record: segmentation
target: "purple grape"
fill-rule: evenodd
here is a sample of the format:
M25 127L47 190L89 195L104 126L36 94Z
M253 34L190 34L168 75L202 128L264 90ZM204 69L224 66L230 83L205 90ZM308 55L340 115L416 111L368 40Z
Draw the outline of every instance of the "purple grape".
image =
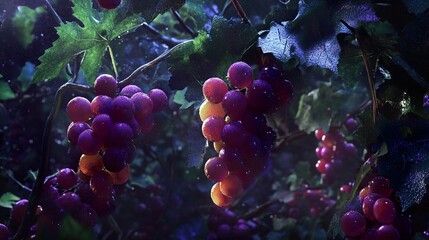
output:
M125 86L120 92L120 95L126 96L126 97L130 98L135 94L141 92L142 92L141 88L135 85L129 85Z
M78 140L78 144L80 151L84 154L89 155L93 155L97 153L101 148L103 144L102 140L95 136L95 135L91 129L87 129L80 134Z
M90 187L91 189L96 195L98 197L100 196L104 198L109 197L112 195L113 186L112 183L112 179L110 175L106 172L104 171L100 171L95 173L92 177L90 181ZM94 208L94 205L90 205L93 206Z
M113 125L113 121L112 121L110 116L106 114L100 114L95 117L92 122L92 129L94 134L101 139L105 141L109 138L110 132Z
M231 117L234 121L235 120L241 119L245 112L247 107L247 101L245 96L242 92L234 90L231 90L226 93L222 101L222 106L224 109L227 115Z
M214 182L219 182L223 180L228 174L228 168L226 164L223 159L216 157L214 157L209 159L206 163L204 167L204 172L208 179Z
M350 212L346 212L341 218L340 221L341 227L347 237L356 237L362 234L365 230L366 222L364 217L359 212L353 211L348 211Z
M69 126L67 132L67 138L71 145L76 145L78 142L78 138L81 133L86 130L91 128L90 127L89 124L84 122L72 122Z
M233 231L236 239L250 239L251 237L251 232L249 227L245 224L241 223L234 226Z
M153 107L152 112L157 112L162 111L162 109L166 106L168 102L168 98L164 91L160 89L153 89L148 92L148 95L151 99L153 103Z
M91 205L96 212L99 216L104 216L109 214L113 212L116 207L115 199L111 197L97 197L95 201Z
M68 102L66 109L68 117L74 122L85 122L89 120L91 118L93 114L91 110L91 105L89 101L86 98L82 97L75 97Z
M110 143L115 146L125 146L132 139L133 135L133 131L132 129L128 124L124 123L116 123L112 126L110 134Z
M22 199L18 201L13 205L10 213L11 217L11 221L15 223L22 223L22 222L24 218L26 209L28 204L28 200L26 199Z
M241 89L247 87L251 84L253 80L253 76L252 69L247 63L243 62L234 62L229 68L227 72L227 77L233 87Z
M58 202L58 206L62 209L61 211L65 213L73 213L77 211L82 208L82 203L79 196L76 194L72 192L66 192L59 197L57 201Z
M60 195L56 187L53 186L48 184L49 185L44 185L43 188L40 199L40 204L43 209L44 213L46 210L46 212L55 213L57 209L58 206L55 204Z
M144 116L149 114L152 113L152 112L154 105L151 98L146 94L141 92L142 93L137 93L132 96L131 99L131 100L135 107L135 116L140 115Z
M377 239L390 240L400 240L400 235L399 233L393 226L389 225L382 225L377 229L376 234Z
M155 123L154 119L153 114L146 114L148 115L139 116L141 115L137 116L136 115L136 119L140 127L142 132L148 132L152 130L155 124Z
M0 240L8 240L9 238L10 233L8 227L6 225L2 224L0 224Z
M273 90L270 85L270 84L265 81L261 80L255 80L248 88L246 94L246 98L249 106L257 112L266 113L273 112L272 109L276 110L278 103L275 101L277 100Z
M358 126L358 124L356 120L354 118L350 117L351 118L347 118L345 122L344 123L344 124L348 131L352 132L356 130Z
M96 196L95 195L91 189L89 184L85 183L80 185L76 192L79 196L82 202L88 204L92 204L95 200Z
M135 138L139 136L141 132L141 128L137 120L135 119L137 118L132 117L130 121L126 123L131 127L133 135L132 139L133 138Z
M100 114L110 114L111 110L112 98L109 97L105 95L99 95L94 98L91 103L91 109L93 113L97 115Z
M98 76L94 83L94 88L96 95L106 95L112 98L116 96L117 90L117 83L116 79L112 76L108 74L103 74L99 76Z
M375 203L378 199L384 197L381 195L373 193L370 194L364 198L362 206L363 213L366 218L373 221L375 220L373 209Z
M77 215L77 219L79 223L86 227L93 227L96 225L97 221L97 214L95 210L89 205L87 204L83 204L83 207L80 209L78 214Z
M239 152L236 148L224 147L226 148L222 148L219 153L219 157L223 159L226 163L229 171L236 171L242 168L244 166L243 165Z
M112 100L111 108L111 112L110 115L113 120L119 122L126 122L130 120L134 114L135 110L134 104L132 102L128 97L122 96L118 96Z
M239 146L243 143L242 138L243 134L245 133L245 129L244 128L240 122L232 122L230 123L225 125L222 130L221 136L222 140L227 146L231 147L235 147Z
M231 226L227 224L221 224L217 229L217 234L220 240L221 239L231 239L231 238L233 234Z
M127 161L126 157L124 154L125 149L118 147L110 147L105 150L105 152L103 156L103 163L106 169L107 170L111 172L118 172L124 168Z
M247 131L254 134L259 135L267 130L266 122L266 118L263 114L251 111L246 111L242 119L242 123L246 131Z
M73 170L69 168L66 168L62 169L58 172L57 179L58 184L61 189L69 189L73 187L77 182L78 178L77 175L74 170Z
M256 136L252 134L247 134L243 135L243 143L240 147L239 151L241 156L244 163L247 164L257 159L258 158L263 146L261 140Z

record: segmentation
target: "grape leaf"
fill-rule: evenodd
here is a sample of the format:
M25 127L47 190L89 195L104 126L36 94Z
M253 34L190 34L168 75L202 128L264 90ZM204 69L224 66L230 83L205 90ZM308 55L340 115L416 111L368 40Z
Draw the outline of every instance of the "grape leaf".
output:
M201 133L201 125L197 124L193 124L191 128L189 129L188 134L186 139L187 145L187 151L188 165L189 167L193 167L200 168L202 165L204 161L203 157L204 157L206 150L207 142L206 140Z
M429 8L429 1L425 0L403 0L404 5L406 6L409 12L417 15L423 12L427 9Z
M61 222L59 226L59 238L62 240L72 240L76 239L85 240L89 240L93 239L92 232L92 230L84 227L71 217L69 216L65 216Z
M164 13L170 9L174 9L175 10L181 7L185 2L185 0L133 0L131 1L134 12L137 12L142 14L145 19L148 23L152 22L158 15Z
M379 173L389 179L391 187L396 190L396 194L400 199L403 211L407 210L411 205L419 203L422 199L426 192L426 186L429 180L429 137L429 122L419 117L412 114L408 114L402 120L391 122L380 128L380 138L387 143L388 153L380 158L376 166Z
M19 200L21 199L17 196L9 192L5 192L0 198L0 206L6 208L12 208L12 204L13 204Z
M281 25L276 23L272 23L269 31L261 31L258 45L264 53L271 53L280 61L285 62L294 57L298 58L303 65L310 66L316 65L322 68L325 68L337 73L338 69L337 65L339 61L340 47L337 40L337 34L350 31L340 24L340 20L344 20L350 25L354 27L360 22L370 22L378 20L371 6L369 1L362 0L358 1L348 1L337 4L331 8L326 1L299 1L299 9L296 18L290 21L286 21Z
M186 109L194 105L195 101L190 102L186 100L186 99L185 95L188 89L189 88L183 88L185 89L181 90L176 91L176 92L173 99L174 102L181 105L180 108L181 109Z
M307 94L303 94L300 99L299 106L295 119L295 122L299 127L302 130L309 133L320 127L326 130L328 129L330 123L337 126L344 118L346 114L351 112L357 108L366 98L367 94L364 89L356 88L344 90L331 83L322 83L318 88L311 91Z
M33 40L34 35L32 34L36 21L38 17L46 12L43 7L39 7L32 9L26 6L18 6L17 11L15 15L12 19L12 23L17 31L17 36L19 41L25 49Z
M33 77L32 84L46 80L51 80L59 75L62 69L77 55L84 53L84 57L81 65L84 73L89 84L93 83L101 66L102 59L106 49L113 40L120 36L129 32L142 24L142 19L137 15L126 16L127 6L125 3L115 10L104 10L99 12L92 8L92 1L88 0L73 0L73 14L83 25L83 27L75 22L69 22L60 25L57 29L58 39L53 42L53 46L45 51L45 53L39 59L41 63L38 67Z
M240 20L234 19L228 20L220 16L215 16L212 21L212 26L209 34L202 32L192 41L182 46L172 53L168 60L171 67L170 70L172 74L169 84L172 90L180 90L189 87L186 95L187 101L200 101L202 98L201 87L203 82L207 79L214 76L225 78L228 67L234 62L238 61L247 49L254 44L257 38L257 33L255 29L249 25L244 23Z

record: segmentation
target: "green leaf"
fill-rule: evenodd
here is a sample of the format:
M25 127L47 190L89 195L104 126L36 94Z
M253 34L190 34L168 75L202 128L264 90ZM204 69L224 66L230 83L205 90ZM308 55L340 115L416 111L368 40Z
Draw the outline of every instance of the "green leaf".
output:
M299 127L302 130L309 133L320 127L326 130L328 129L330 124L335 125L339 125L346 115L356 109L366 98L366 91L363 89L353 88L355 89L345 90L331 83L322 83L318 88L311 91L307 94L302 95L299 103L299 107L295 118L295 122Z
M182 46L171 54L168 60L171 67L172 78L169 83L170 87L175 90L181 90L188 86L187 97L187 101L200 101L202 98L201 87L203 82L207 79L214 76L225 78L228 67L234 62L238 61L246 50L254 44L257 38L257 33L255 29L239 20L234 19L228 20L219 16L215 16L212 21L212 27L209 34L202 32L192 41Z
M4 81L1 81L0 84L0 100L5 100L14 99L16 97L14 93L10 88L8 83Z
M263 53L272 53L275 58L283 62L286 62L290 60L292 56L290 50L291 44L288 39L289 37L285 27L272 21L271 26L269 31L262 32L260 39L259 37L258 45L261 49Z
M12 208L12 205L20 199L19 197L9 192L5 192L0 198L0 206L6 208Z
M92 85L102 64L102 58L111 41L132 30L138 27L142 24L142 19L137 15L126 16L126 8L127 4L123 3L119 8L112 10L104 10L99 12L92 8L92 1L88 0L73 0L73 15L83 23L83 28L74 22L69 22L60 25L57 29L58 39L53 42L53 46L45 51L44 55L39 58L41 63L38 67L34 75L32 83L36 83L46 80L51 80L58 76L70 61L78 55L84 53L84 57L81 66L86 77L88 83Z
M144 0L146 1L140 0L133 0L131 1L133 9L133 10L142 14L145 19L148 23L152 22L158 15L164 13L170 9L174 9L175 10L181 7L185 2L185 0Z
M16 30L18 40L24 48L27 48L29 44L33 41L34 35L32 34L36 21L38 17L46 12L43 7L39 7L32 9L26 6L18 6L16 13L12 19L12 23Z
M180 108L181 109L186 109L192 106L195 102L195 101L190 102L186 100L186 99L185 95L188 89L189 88L183 88L185 89L181 90L176 91L176 92L173 99L174 102L181 105Z
M77 239L84 240L89 240L93 239L92 232L91 228L86 228L81 225L73 218L69 216L65 216L59 226L59 239L62 240L73 240Z
M201 125L197 124L193 124L193 126L189 129L188 134L186 139L187 145L188 146L186 152L187 150L188 165L189 167L193 167L200 168L204 162L203 158L205 154L206 150L207 142L206 140L201 133Z

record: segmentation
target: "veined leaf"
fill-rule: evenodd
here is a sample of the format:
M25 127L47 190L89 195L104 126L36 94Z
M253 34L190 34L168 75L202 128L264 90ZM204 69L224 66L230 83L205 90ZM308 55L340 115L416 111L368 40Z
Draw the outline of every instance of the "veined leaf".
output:
M88 0L73 0L73 14L83 25L83 27L74 22L68 22L59 26L57 29L58 39L53 42L53 46L45 51L44 55L39 58L41 62L34 75L32 83L35 83L47 80L51 80L58 76L63 68L75 57L84 52L84 57L82 63L82 68L89 84L93 83L97 75L102 63L102 58L109 43L118 37L129 32L142 24L142 20L140 16L136 15L126 16L127 6L126 2L122 3L120 7L114 10L104 10L99 12L92 8L92 1Z

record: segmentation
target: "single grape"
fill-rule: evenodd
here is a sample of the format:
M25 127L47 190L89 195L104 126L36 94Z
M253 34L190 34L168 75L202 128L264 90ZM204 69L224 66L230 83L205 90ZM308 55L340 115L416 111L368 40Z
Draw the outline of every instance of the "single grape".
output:
M124 184L129 180L130 174L130 167L127 163L125 166L126 167L121 168L123 169L117 172L109 172L109 173L112 178L112 183L115 185L120 185Z
M106 172L104 171L100 171L95 173L92 177L90 181L90 186L92 191L98 196L105 197L103 198L110 196L112 192L113 188L112 183L112 179L110 175Z
M270 85L270 84L265 81L261 80L255 80L248 88L246 93L246 97L248 104L251 108L257 112L266 113L270 112L271 109L275 109L276 105L277 105L276 101L276 97L273 90Z
M208 117L213 116L217 116L223 118L226 114L224 109L223 108L221 103L219 103L215 104L207 100L204 100L199 109L199 114L201 121L203 121L207 119Z
M118 7L120 5L121 1L122 0L97 0L101 7L102 7L106 9L114 9Z
M0 240L8 240L9 238L10 233L8 227L6 225L2 224L0 224Z
M95 200L90 206L93 207L93 208L99 216L103 216L107 215L111 213L115 210L116 206L115 200L114 197L98 196L97 196Z
M243 144L242 138L245 133L245 130L243 126L240 122L233 121L233 122L227 124L223 127L221 135L222 140L227 146L231 147L235 147L239 146Z
M278 100L278 104L281 106L283 106L289 104L293 96L293 87L290 81L284 80L282 81L281 81L273 83L271 82L270 84Z
M356 130L358 126L358 124L356 120L354 118L350 117L349 119L348 117L344 123L345 127L351 132Z
M263 134L267 132L267 124L265 116L263 114L251 111L246 111L241 121L246 131L258 135Z
M129 85L125 86L120 92L120 95L126 96L126 97L130 98L135 94L141 92L142 92L141 88L135 85Z
M373 209L374 216L376 220L383 224L389 224L393 222L396 216L396 209L394 204L390 199L386 198L380 198L376 200L374 204Z
M154 118L152 113L146 115L140 116L142 115L136 116L136 119L140 127L142 132L148 132L152 130L155 124Z
M98 154L91 155L87 155L83 154L80 159L79 164L79 168L85 175L92 176L103 168L103 164L102 157Z
M223 159L222 159L218 157L213 157L208 160L205 165L204 170L205 174L209 180L213 181L214 182L219 182L223 180L228 174L228 169L226 164Z
M95 80L94 84L94 88L96 95L105 95L112 98L116 96L117 90L117 83L116 79L112 76L108 74L103 74L99 76ZM112 0L99 0L104 3L107 2L111 2ZM115 2L120 2L120 0L113 0Z
M216 142L217 141L221 140L222 129L224 128L225 124L225 120L219 117L211 116L204 121L202 127L202 132L204 136L207 140Z
M233 234L232 227L230 225L226 224L221 224L217 229L216 233L217 233L219 239L231 239L231 237Z
M227 165L229 171L237 171L243 167L243 164L238 149L229 147L225 147L221 149L219 153L219 157L222 158Z
M325 136L325 133L323 129L321 128L319 128L315 130L315 135L316 139L321 140L323 136L324 134Z
M113 125L110 132L110 143L114 145L115 146L125 146L132 139L133 135L133 131L131 127L128 124L119 122L114 124Z
M368 186L366 187L365 187L362 189L361 190L359 193L359 201L362 202L364 201L365 197L369 195L371 192L371 191Z
M162 109L166 106L168 102L168 98L164 91L160 89L153 89L148 92L148 95L151 99L153 103L153 108L152 112L157 112L162 111Z
M375 203L378 199L384 197L381 195L373 193L372 193L365 197L365 198L362 205L362 210L366 218L373 221L376 220L374 214L373 208Z
M70 120L74 122L85 122L89 120L92 116L93 114L91 110L91 105L87 98L81 97L75 97L69 101L66 108L67 114Z
M105 95L98 95L100 96L96 96L91 102L91 108L92 112L96 115L101 114L110 114L111 110L112 98L109 97Z
M334 151L330 148L323 146L320 150L320 154L321 158L325 159L327 161L331 160L331 159L334 155Z
M22 199L13 204L12 208L10 212L11 217L11 221L15 222L16 223L22 223L22 222L24 218L26 209L28 204L28 200L26 199Z
M96 136L91 129L87 129L80 134L78 140L78 145L80 150L83 154L92 155L96 154L101 148L103 144L102 140L101 140L97 137Z
M377 239L390 240L400 240L400 235L396 228L390 225L382 225L377 229L376 234Z
M135 93L131 98L131 102L134 104L135 108L135 116L140 115L144 116L149 114L152 113L153 107L153 103L151 98L146 94L142 92L137 92L139 93Z
M213 203L220 207L226 207L230 205L234 199L230 197L223 195L220 189L219 183L216 183L212 188L210 193Z
M326 173L326 169L325 167L327 163L327 161L323 159L319 159L321 160L318 160L316 164L316 168L318 172L324 174L322 173Z
M370 181L369 186L371 193L377 193L382 195L387 198L390 196L393 190L389 187L389 180L381 176L376 176Z
M111 108L111 112L110 115L113 120L119 122L126 122L130 120L134 114L135 110L134 104L132 102L128 97L122 96L118 96L112 100Z
M234 90L231 90L226 93L222 101L222 106L228 116L229 116L234 120L242 119L241 118L245 113L247 106L247 101L245 96L242 92Z
M228 86L222 79L214 77L210 78L204 82L202 89L204 97L209 101L215 104L220 103L227 92L228 90Z
M341 227L347 237L356 237L362 234L365 230L366 222L364 217L359 212L353 211L348 211L350 212L346 212L341 218L340 221Z
M251 84L253 80L253 76L252 69L247 63L243 62L234 62L229 68L227 72L227 77L233 87L238 88L243 88L247 87Z
M94 117L94 118L92 122L92 129L94 134L101 139L105 140L104 141L108 140L111 131L112 125L113 127L113 122L110 116L106 114L101 114Z
M262 152L263 150L263 146L261 141L257 136L252 134L247 133L242 136L242 144L239 149L241 157L244 163L248 163L253 161L257 159Z
M58 186L63 189L69 189L74 186L77 182L78 177L77 176L74 170L73 170L69 168L64 168L59 171L57 177Z
M68 192L64 193L59 197L57 201L62 213L72 213L76 212L80 209L82 208L83 204L80 199L80 197L76 194L72 192Z
M123 154L124 150L123 148L115 147L110 147L105 150L105 152L103 156L103 163L106 169L110 172L117 172L121 170L125 167L126 163L127 162L125 158L126 156Z
M90 128L89 124L85 122L72 122L69 126L67 132L67 138L71 145L75 145L77 144L79 135L84 131Z
M220 191L221 191L223 195L233 198L239 195L243 190L243 186L242 182L239 177L235 176L237 175L229 174L228 176L223 179L220 183Z

